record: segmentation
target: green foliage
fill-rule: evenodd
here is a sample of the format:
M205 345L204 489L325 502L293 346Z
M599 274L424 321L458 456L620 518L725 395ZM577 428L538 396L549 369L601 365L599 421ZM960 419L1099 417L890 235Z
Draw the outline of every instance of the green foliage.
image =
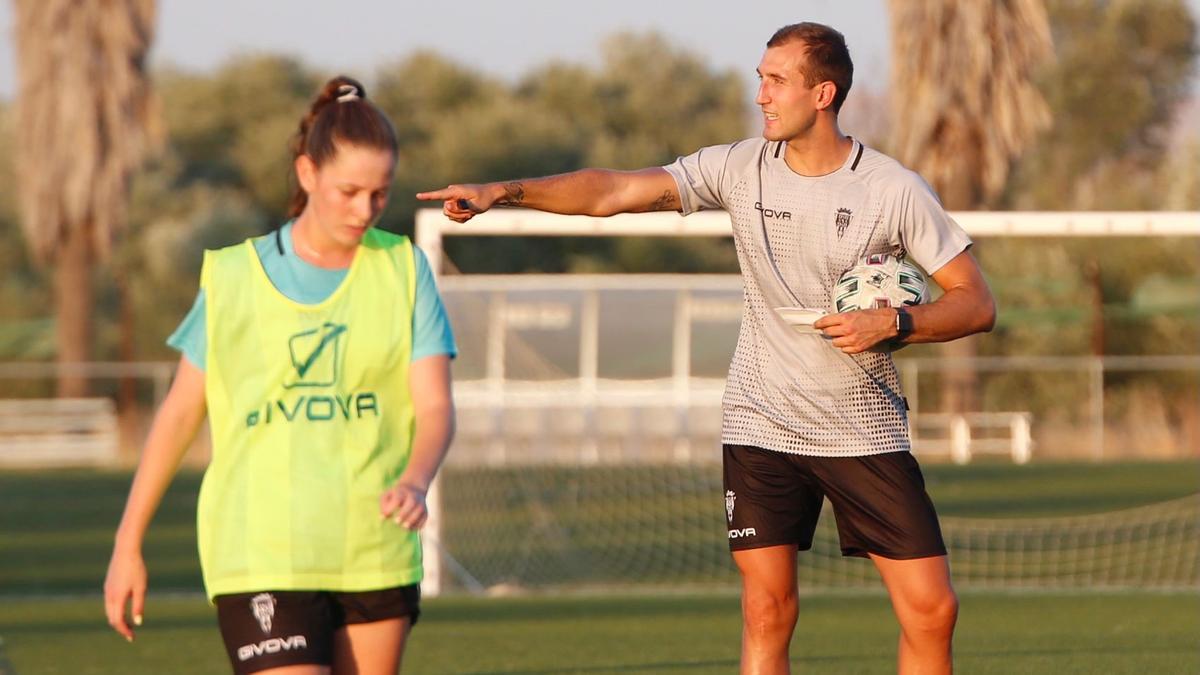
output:
M52 306L50 275L34 266L19 225L16 190L0 188L0 268L3 272L3 281L0 285L0 358L34 360L51 358L54 352L53 325L46 308ZM9 106L0 103L0 186L15 186L15 166L11 159L14 155L15 111Z
M634 169L665 163L704 146L738 139L746 135L744 85L735 73L712 73L699 55L671 47L662 37L652 34L627 34L615 35L604 44L604 66L597 83L597 105L601 108L605 134L594 143L589 164L620 169Z
M1191 354L1200 340L1200 242L1193 238L1132 237L1115 239L1092 239L1088 238L986 239L974 251L987 274L1000 311L994 339L986 341L994 353L1033 355L1080 355L1090 353L1095 304L1087 270L1091 264L1098 268L1102 299L1101 316L1106 354Z
M317 76L293 59L274 56L256 56L234 59L211 76L190 75L168 71L159 76L157 85L164 103L164 114L169 136L170 152L182 160L176 181L181 185L199 182L233 186L247 192L265 212L277 217L283 213L290 194L288 176L291 170L290 140L298 128L298 122L320 82Z
M1011 183L1008 201L1013 208L1078 210L1137 209L1163 209L1164 159L1172 152L1197 152L1171 146L1168 133L1174 112L1186 96L1197 53L1195 20L1183 0L1160 0L1148 3L1135 0L1048 0L1057 61L1046 66L1040 83L1054 116L1053 126L1036 148L1019 163L1017 178ZM1190 189L1195 194L1197 178L1193 167Z
M740 79L731 73L712 73L700 56L672 46L654 34L618 34L606 42L604 63L598 71L572 64L549 63L510 87L425 51L380 72L377 101L392 118L401 137L401 159L393 195L385 221L390 229L409 232L417 204L412 193L446 184L510 179L559 173L589 166L626 169L665 164L704 145L726 142L745 136L746 104ZM463 269L479 272L618 270L637 266L635 260L625 260L626 248L606 240L553 238L540 240L487 238L448 241L449 256ZM706 257L720 257L721 242L701 242L687 246L700 252L700 258L668 258L660 271L691 269Z

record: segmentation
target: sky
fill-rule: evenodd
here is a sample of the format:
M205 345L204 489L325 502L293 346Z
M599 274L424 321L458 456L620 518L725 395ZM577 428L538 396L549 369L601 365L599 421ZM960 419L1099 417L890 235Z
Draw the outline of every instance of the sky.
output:
M346 71L368 81L377 66L398 60L417 48L431 48L471 67L512 81L547 60L555 59L592 65L600 61L600 44L605 37L622 30L657 31L677 45L704 55L715 69L736 69L750 83L766 41L777 27L807 19L831 25L845 33L856 67L856 85L882 90L887 78L888 25L884 0L763 0L714 2L710 0L605 0L601 2L455 0L451 3L374 0L159 0L156 40L151 55L151 65L171 64L200 72L212 70L239 53L269 52L293 54L320 71ZM0 0L0 98L10 101L16 90L11 1ZM439 10L453 6L453 16Z
M889 40L886 0L623 0L568 2L557 0L456 0L446 3L385 0L165 0L158 0L158 19L151 66L168 64L199 72L211 71L235 55L260 52L293 54L320 72L355 74L369 83L376 67L400 59L419 47L433 49L467 66L513 81L549 59L596 65L599 61L601 40L618 31L656 31L666 36L672 43L703 55L714 69L734 69L746 79L749 97L753 96L754 71L767 39L778 26L809 19L831 25L845 33L855 64L855 88L880 93L887 89ZM16 90L12 2L0 0L0 100L11 100ZM1194 15L1200 17L1200 0L1186 0ZM1191 90L1200 94L1199 72ZM453 6L453 16L438 10Z

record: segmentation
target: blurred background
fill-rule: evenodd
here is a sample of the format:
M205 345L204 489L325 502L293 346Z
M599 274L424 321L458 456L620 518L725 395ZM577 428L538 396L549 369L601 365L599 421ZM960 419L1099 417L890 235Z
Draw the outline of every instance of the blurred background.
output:
M291 184L288 143L319 84L339 72L358 77L396 126L402 149L391 200L379 226L412 236L418 216L414 192L447 184L540 175L591 166L630 169L665 164L702 146L758 135L754 69L773 30L802 19L828 23L845 33L857 70L841 120L843 130L922 173L955 213L1061 212L1055 228L1038 236L977 236L975 250L1001 309L995 332L943 346L913 346L896 355L914 411L916 443L968 589L1189 589L1200 587L1200 514L1200 76L1197 65L1200 0L1095 0L763 2L748 8L702 3L456 3L451 14L438 4L369 2L13 0L0 5L0 499L9 507L0 528L0 597L95 592L141 441L179 357L164 343L195 299L202 251L267 232L281 224ZM461 428L441 484L446 516L436 546L445 591L736 584L720 535L719 393L736 335L740 291L732 242L726 237L447 236L440 280L462 352L454 366ZM191 518L208 442L200 438L152 533L161 590L198 590ZM871 570L838 558L829 516L802 580L807 589L875 587ZM1143 234L1077 236L1070 222L1110 212L1131 213Z

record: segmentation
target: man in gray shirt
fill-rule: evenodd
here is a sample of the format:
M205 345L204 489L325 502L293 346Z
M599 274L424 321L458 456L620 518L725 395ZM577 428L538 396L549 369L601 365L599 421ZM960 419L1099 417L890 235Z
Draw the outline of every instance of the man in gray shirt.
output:
M731 552L743 579L742 673L787 673L788 648L797 618L796 555L809 548L824 497L833 505L843 555L870 557L879 571L901 625L899 672L951 672L951 640L958 609L937 518L909 444L906 408L893 362L886 350L871 349L886 342L941 342L992 329L995 303L969 248L971 240L943 209L928 185L916 174L841 132L836 118L852 82L852 64L842 34L821 24L801 23L783 27L772 36L758 68L763 137L704 148L669 165L629 172L588 169L551 177L478 185L455 185L417 197L444 202L444 214L460 223L496 205L520 206L558 213L604 216L627 212L722 209L729 213L744 284L743 318L723 401L724 495ZM905 309L883 308L828 314L814 324L821 334L799 335L772 310L783 305L831 309L833 289L842 274L866 256L885 253L909 257L928 271L945 293L934 302Z

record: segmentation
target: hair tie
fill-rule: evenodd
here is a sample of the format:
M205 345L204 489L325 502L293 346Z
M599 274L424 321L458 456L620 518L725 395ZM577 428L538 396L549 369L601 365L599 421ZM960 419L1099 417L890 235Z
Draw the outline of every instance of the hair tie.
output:
M343 102L361 99L361 95L358 87L350 84L343 84L338 87L337 91L336 102Z

